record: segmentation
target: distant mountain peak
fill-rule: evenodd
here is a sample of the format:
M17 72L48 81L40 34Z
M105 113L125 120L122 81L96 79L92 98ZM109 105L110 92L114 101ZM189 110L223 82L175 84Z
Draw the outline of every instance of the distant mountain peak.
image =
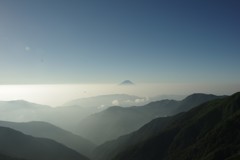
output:
M122 85L134 85L134 83L132 81L128 80L124 80L124 81L119 84Z
M206 101L213 99L219 98L218 97L218 96L211 94L198 93L194 93L188 96L184 99L182 100L185 101L192 101L197 100L206 99Z

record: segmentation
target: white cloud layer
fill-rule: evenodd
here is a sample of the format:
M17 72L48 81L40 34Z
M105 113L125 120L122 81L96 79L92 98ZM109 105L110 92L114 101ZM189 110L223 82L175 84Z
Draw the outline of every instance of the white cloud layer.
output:
M119 101L117 100L113 100L112 103L114 105L119 105Z

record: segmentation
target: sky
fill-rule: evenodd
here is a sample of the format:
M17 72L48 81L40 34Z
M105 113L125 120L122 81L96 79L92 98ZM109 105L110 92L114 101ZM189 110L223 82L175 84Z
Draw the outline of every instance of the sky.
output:
M4 0L0 0L0 85L19 84L71 84L94 83L119 83L125 79L129 79L137 83L152 83L217 84L240 86L240 18L240 0L128 0Z

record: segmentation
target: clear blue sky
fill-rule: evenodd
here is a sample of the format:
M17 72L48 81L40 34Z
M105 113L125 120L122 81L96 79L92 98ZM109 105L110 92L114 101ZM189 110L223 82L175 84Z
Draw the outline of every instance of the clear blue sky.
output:
M125 79L146 83L150 82L161 83L216 83L239 84L240 78L240 0L234 0L110 0L0 0L0 84L23 83L27 84L70 83L118 83Z

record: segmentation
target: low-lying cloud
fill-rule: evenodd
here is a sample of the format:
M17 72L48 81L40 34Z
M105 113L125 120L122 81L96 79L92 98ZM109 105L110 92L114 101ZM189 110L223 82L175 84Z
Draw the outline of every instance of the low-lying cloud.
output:
M114 105L119 105L120 104L118 100L113 100L112 103Z

